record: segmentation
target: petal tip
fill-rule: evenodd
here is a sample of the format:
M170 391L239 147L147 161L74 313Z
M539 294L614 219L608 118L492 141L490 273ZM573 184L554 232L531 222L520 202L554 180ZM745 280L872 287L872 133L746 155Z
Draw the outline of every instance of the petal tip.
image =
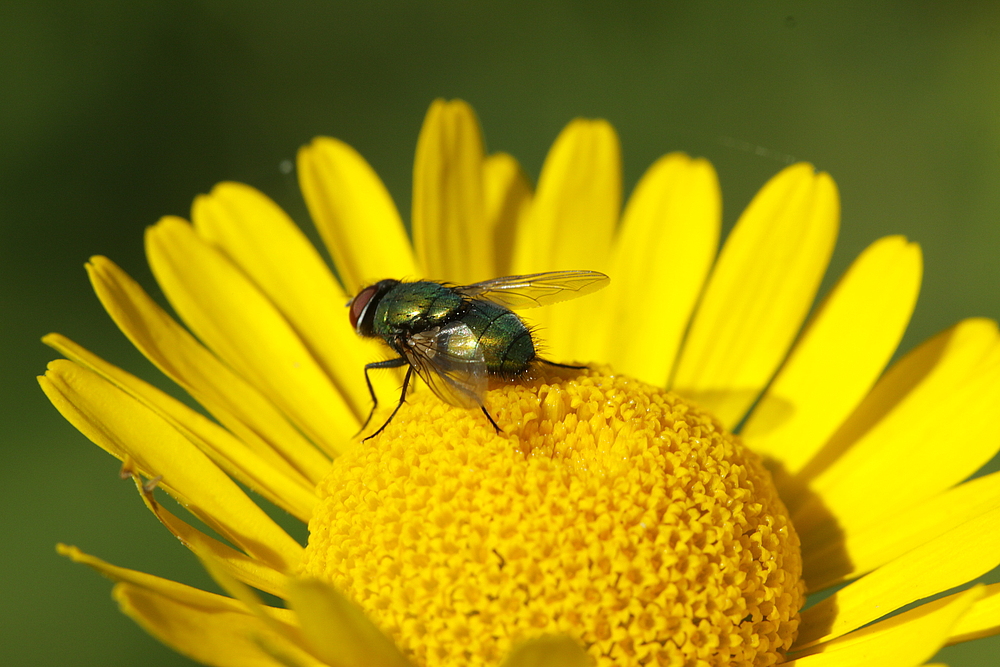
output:
M84 554L78 547L59 542L55 546L56 553L61 556L66 557L75 562L82 562L84 559Z
M48 345L50 340L51 341L61 337L59 333L51 332L41 337L40 341Z

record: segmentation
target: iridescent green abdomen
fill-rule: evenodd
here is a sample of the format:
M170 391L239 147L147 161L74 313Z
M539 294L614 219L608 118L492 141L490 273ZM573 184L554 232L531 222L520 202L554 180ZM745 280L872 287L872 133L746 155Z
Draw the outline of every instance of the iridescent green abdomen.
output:
M473 300L468 302L460 318L479 338L479 345L484 354L486 367L490 373L509 377L519 375L524 372L535 357L535 350L530 332L517 315L502 306L487 301Z

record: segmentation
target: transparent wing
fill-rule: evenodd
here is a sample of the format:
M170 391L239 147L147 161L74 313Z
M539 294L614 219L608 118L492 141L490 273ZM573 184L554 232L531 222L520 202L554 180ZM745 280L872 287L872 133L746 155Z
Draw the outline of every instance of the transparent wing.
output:
M487 300L512 309L538 307L576 298L596 291L606 286L611 281L607 275L594 271L556 271L541 273L502 277L462 287L455 288L459 293L469 297Z
M404 353L407 360L422 379L440 399L452 405L469 409L482 406L482 399L487 387L487 371L483 353L477 338L468 326L460 322L456 322L411 335L404 341Z

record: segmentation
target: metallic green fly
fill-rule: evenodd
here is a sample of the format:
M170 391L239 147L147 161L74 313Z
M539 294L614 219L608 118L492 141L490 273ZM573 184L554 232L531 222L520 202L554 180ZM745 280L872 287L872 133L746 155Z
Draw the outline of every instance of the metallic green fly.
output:
M483 400L489 376L512 378L521 376L536 362L562 367L574 368L539 358L531 331L511 309L537 307L571 299L594 292L610 283L607 275L593 271L558 271L552 272L502 277L466 286L457 286L431 281L405 282L389 278L362 289L348 304L351 325L360 336L382 339L399 357L367 364L364 369L366 382L373 401L372 410L362 429L370 422L378 402L368 374L370 370L408 366L398 404L386 422L366 440L382 432L391 421L405 401L407 388L414 372L446 403L467 409L480 408L498 433L500 429L487 410Z

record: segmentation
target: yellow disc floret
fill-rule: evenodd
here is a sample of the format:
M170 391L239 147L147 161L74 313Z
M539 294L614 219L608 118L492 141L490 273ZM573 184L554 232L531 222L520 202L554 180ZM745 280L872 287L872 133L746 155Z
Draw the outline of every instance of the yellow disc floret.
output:
M757 457L707 413L675 395L632 379L600 372L540 369L532 381L500 383L487 395L486 405L505 433L497 435L481 413L449 407L424 388L413 393L386 431L336 459L319 489L321 500L311 524L302 573L326 579L351 596L420 665L495 665L519 641L542 634L563 633L576 637L600 665L767 665L776 663L794 639L803 595L799 541L770 478Z

